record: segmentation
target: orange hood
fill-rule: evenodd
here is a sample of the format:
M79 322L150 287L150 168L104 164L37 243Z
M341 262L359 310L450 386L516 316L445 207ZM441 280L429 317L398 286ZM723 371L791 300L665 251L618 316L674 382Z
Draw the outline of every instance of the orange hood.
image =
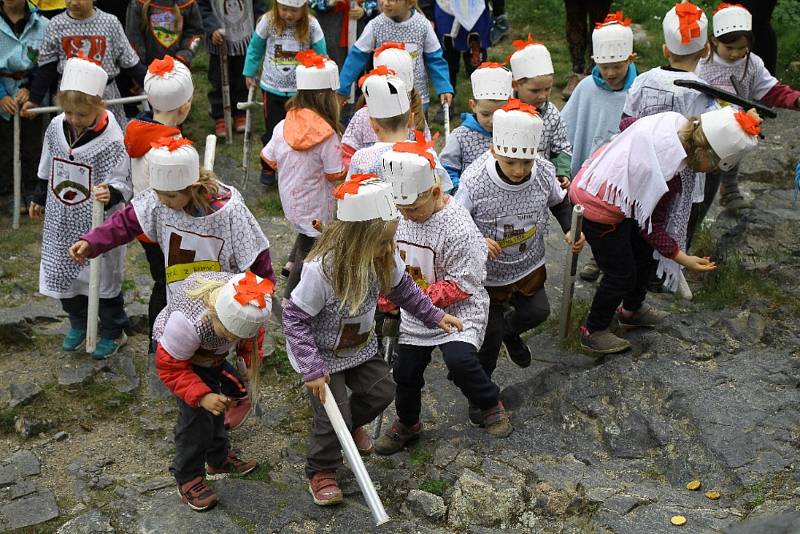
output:
M335 133L332 127L320 116L315 112L306 108L288 110L285 121L283 130L285 142L295 150L300 151L308 150L321 143Z
M151 143L162 137L180 136L181 132L178 128L167 126L160 123L134 119L128 123L125 133L124 141L128 155L132 158L138 158L144 156L151 148Z

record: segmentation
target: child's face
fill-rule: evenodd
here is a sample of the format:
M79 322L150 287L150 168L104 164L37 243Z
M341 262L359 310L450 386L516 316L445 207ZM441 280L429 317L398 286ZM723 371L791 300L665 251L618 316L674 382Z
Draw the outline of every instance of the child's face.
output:
M180 211L184 209L191 201L191 196L187 190L172 192L157 192L158 200L164 205L173 210Z
M379 0L380 4L380 8L383 14L388 17L405 17L409 12L411 8L411 3L407 0Z
M278 14L280 18L284 23L289 24L296 24L302 17L304 8L300 7L296 7L286 6L282 4L278 4Z
M493 127L493 113L507 103L507 101L491 100L470 100L469 102L470 108L475 115L479 124L487 131L491 132Z
M549 99L553 85L554 75L545 75L525 79L514 82L518 97L521 101L539 108L546 103Z
M531 174L533 168L534 160L510 158L505 156L499 155L495 153L494 148L492 148L492 153L499 164L501 170L510 181L514 183L520 183Z
M716 53L723 59L727 61L735 61L745 57L749 50L749 41L745 36L741 36L731 43L727 44L717 40L714 41Z
M27 0L3 0L3 5L13 9L19 9L23 8L26 3Z
M65 0L65 5L69 15L75 19L84 19L89 17L94 13L93 0Z
M616 90L623 89L630 61L627 60L618 62L599 64L597 66L603 79L612 89Z
M103 108L98 108L94 106L86 105L76 105L72 106L64 107L65 120L74 128L79 132L82 132L93 125L97 120Z
M423 223L429 219L437 210L441 197L441 188L438 186L434 186L431 191L431 194L422 193L426 196L423 200L419 200L410 206L398 206L398 209L405 219L418 223Z

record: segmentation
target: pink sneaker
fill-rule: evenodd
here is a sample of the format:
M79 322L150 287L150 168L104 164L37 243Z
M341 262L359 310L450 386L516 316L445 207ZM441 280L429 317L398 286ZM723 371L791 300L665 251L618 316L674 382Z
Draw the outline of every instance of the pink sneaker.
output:
M227 430L231 431L237 429L244 423L251 413L252 403L250 396L249 395L240 399L235 399L229 408L225 411L224 420L224 425Z

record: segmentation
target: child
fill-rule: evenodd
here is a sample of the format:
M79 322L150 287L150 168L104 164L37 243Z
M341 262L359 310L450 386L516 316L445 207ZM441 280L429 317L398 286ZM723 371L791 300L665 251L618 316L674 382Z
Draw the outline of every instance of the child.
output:
M0 157L0 167L8 170L13 168L12 151L14 131L12 116L28 101L31 72L36 65L36 59L48 20L30 8L25 0L4 0L0 5L0 68L0 129L0 146L7 147ZM36 184L37 161L41 151L41 117L37 116L34 121L25 121L20 124L20 143L23 199L28 199ZM12 180L6 178L0 185L0 195L5 195L12 192ZM24 201L23 209L27 207L27 201Z
M377 49L373 55L374 73L382 73L387 74L393 70L394 75L401 79L407 88L411 112L411 121L414 127L409 127L408 134L408 139L414 139L416 130L424 132L426 139L430 140L431 136L425 117L420 97L414 86L413 60L410 54L405 49L405 44L387 42ZM342 137L342 150L345 166L349 166L351 157L355 151L372 145L378 140L375 131L370 124L370 117L368 107L364 105L354 113ZM366 77L362 77L359 81L359 86Z
M24 109L38 106L43 103L46 96L59 73L63 73L66 61L73 57L80 57L99 63L107 74L109 80L103 95L104 100L120 98L120 93L114 79L122 70L141 87L146 71L128 40L118 18L93 7L93 0L69 0L67 11L53 18L45 31L38 58L38 68L34 71L31 87L30 101L26 103ZM122 105L114 105L110 109L120 127L125 127L126 119Z
M571 176L575 176L583 163L597 148L619 132L619 124L628 91L636 78L636 69L633 63L633 34L630 28L631 19L624 19L622 12L609 15L592 33L593 59L595 63L591 76L581 80L561 112L568 134L568 139L573 149ZM580 278L594 282L599 276L599 269L592 256L580 272Z
M195 511L202 511L217 505L218 497L206 484L205 474L216 477L231 473L245 475L258 467L255 460L240 460L230 446L222 415L230 405L232 400L221 391L227 354L233 346L254 339L270 315L273 284L249 272L244 274L218 273L196 273L189 276L184 286L177 290L168 307L160 313L155 327L156 363L159 377L176 396L179 410L178 421L175 428L175 456L170 469L177 482L180 499Z
M129 3L126 18L126 34L135 50L144 63L149 65L153 60L161 59L167 55L171 55L186 65L190 66L203 32L200 10L195 0L171 0L165 1L138 0Z
M255 77L264 62L259 84L263 95L263 110L265 122L265 131L261 138L262 146L266 146L272 137L275 126L286 117L286 105L289 99L296 94L297 88L295 77L295 69L298 64L296 56L299 52L310 49L322 55L327 53L324 35L317 19L310 15L306 0L282 0L273 2L271 11L260 18L248 47L243 71L248 87L255 87L257 83ZM274 171L262 161L261 183L268 186L276 185Z
M334 91L338 88L339 78L336 64L312 51L297 53L297 59L300 63L296 68L297 94L288 101L286 119L276 125L272 138L262 151L262 160L275 171L280 170L279 191L284 212L298 234L286 265L289 272L287 286L284 294L287 299L299 281L303 262L320 233L315 227L315 222L325 224L333 220L333 196L334 182L341 180L347 175L341 159L339 113L339 105Z
M571 199L585 207L583 228L603 276L594 297L585 325L581 327L581 346L588 351L601 354L621 352L630 348L630 343L612 333L609 326L616 311L622 327L654 327L667 315L644 303L648 282L657 265L667 284L674 283L680 275L680 266L705 273L716 267L709 259L687 255L671 234L685 234L692 198L680 200L681 188L692 181L695 172L709 172L718 167L729 168L737 163L745 153L757 144L759 116L736 112L730 107L704 113L700 118L687 119L679 113L667 112L640 119L597 151L582 167L570 189Z
M400 335L393 375L396 385L395 407L399 419L374 443L377 454L393 454L420 435L422 430L420 417L423 376L434 348L439 347L448 370L448 376L468 399L470 407L478 410L487 432L495 437L507 437L513 430L499 397L499 387L490 380L478 359L477 352L483 340L489 309L489 297L482 285L486 270L487 244L466 210L442 192L426 151L418 153L389 151L383 157L384 177L393 187L395 201L402 215L395 237L400 255L406 265L406 270L435 305L458 317L463 317L464 330L450 335L429 328L405 311L401 312Z
M150 187L147 153L158 139L168 137L181 137L180 125L186 120L191 108L194 88L190 71L187 66L168 55L161 59L157 59L150 63L144 83L144 90L152 111L143 113L128 123L125 133L125 146L131 161L131 171L134 194L138 194ZM152 327L156 317L167 303L166 287L165 262L163 253L158 243L150 240L143 234L137 237L144 250L154 284L149 300L148 315L150 337L152 340Z
M435 90L440 96L442 101L451 104L454 90L449 80L447 63L443 59L441 47L431 24L415 7L415 0L398 0L394 2L382 1L380 5L382 13L369 22L350 51L341 72L339 93L342 103L349 97L351 85L355 82L367 64L371 53L386 42L402 42L414 60L414 85L421 98L423 109L427 111L429 103L428 84L429 73Z
M283 324L290 361L297 372L301 374L308 389L314 416L307 456L306 473L310 480L309 489L317 505L329 505L343 501L336 479L336 471L342 464L341 446L321 404L325 401L325 385L329 384L336 401L360 451L367 455L374 447L364 427L391 403L395 389L387 363L377 353L377 345L372 329L379 290L429 328L439 327L446 332L463 329L462 322L433 305L405 271L405 266L395 250L394 235L397 225L397 211L393 201L391 184L361 176L347 181L337 188L337 219L326 227L306 260L301 280L283 309Z
M467 76L471 76L472 72L487 59L487 50L491 44L491 31L492 23L488 3L475 0L468 4L467 12L457 18L449 0L440 0L435 3L434 18L436 34L439 40L444 46L444 55L449 68L449 80L454 89L456 88L460 64L463 58L464 68ZM464 17L469 17L470 26L465 26Z
M42 155L39 166L39 193L30 206L30 218L40 218L46 204L39 281L39 293L61 300L62 307L69 317L71 327L62 344L63 351L74 352L84 344L86 334L89 282L89 269L71 262L68 253L71 244L91 228L93 198L103 203L108 213L116 212L132 195L129 161L123 144L123 134L112 115L104 109L102 98L107 86L108 75L100 66L79 57L66 60L57 100L64 111L53 119L46 131ZM121 248L105 255L101 267L99 293L100 338L92 355L94 359L103 360L115 354L128 340L123 328L128 324L121 289L126 249Z
M558 109L549 101L554 79L554 71L549 51L543 44L534 42L529 34L527 41L516 40L512 43L517 50L509 58L513 79L513 86L519 99L524 103L535 107L544 125L538 150L542 157L550 161L555 167L556 177L564 189L569 185L572 147L567 139L567 131Z
M243 71L249 43L254 30L254 17L259 18L264 11L263 0L196 0L200 9L205 37L205 45L209 55L208 78L211 88L208 92L211 118L215 121L215 134L219 137L226 137L222 96L222 75L220 55L226 53L228 60L228 76L230 84L230 93L231 111L234 122L234 130L238 133L244 132L245 124L245 112L236 110L236 103L247 101L248 92Z
M473 98L468 101L472 114L462 114L462 124L452 131L442 152L440 158L454 185L455 190L458 186L461 173L476 159L490 149L492 136L492 120L494 112L507 103L512 94L512 74L497 63L483 63L471 76Z
M467 209L490 247L485 285L490 297L490 308L486 334L478 355L487 376L491 377L496 365L501 344L505 344L510 359L520 367L530 366L531 352L520 336L545 320L549 314L549 304L544 287L546 277L545 262L545 239L549 224L549 207L566 234L566 241L570 243L571 206L564 190L556 179L554 166L545 159L536 155L544 125L534 107L512 98L507 105L495 112L493 119L492 145L490 151L479 158L463 173L456 200ZM582 234L572 248L578 252L585 243Z
M701 79L714 86L736 93L745 98L753 100L761 100L768 105L796 110L800 108L800 92L782 84L769 73L760 57L751 52L754 41L752 29L752 16L747 9L739 5L732 5L722 3L713 15L713 34L710 57L700 61L695 72ZM720 202L726 208L733 211L750 206L738 190L738 167L708 175L705 190L706 196L693 216L693 226L701 223L719 188L722 192ZM735 87L732 82L731 77L737 82Z
M373 18L378 11L378 0L359 0L351 7L352 2L348 0L309 0L308 4L315 14L326 37L326 46L329 57L340 67L344 64L349 48L348 39L348 28L350 21L357 20L356 35L361 32L369 19Z

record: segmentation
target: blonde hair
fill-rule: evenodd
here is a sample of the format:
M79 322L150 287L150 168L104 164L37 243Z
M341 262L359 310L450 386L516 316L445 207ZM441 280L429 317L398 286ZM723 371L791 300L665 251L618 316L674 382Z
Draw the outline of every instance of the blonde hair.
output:
M340 122L340 106L334 91L330 89L324 90L298 90L296 94L288 100L285 107L287 111L294 109L310 109L320 116L338 135L342 136L342 130Z
M307 257L306 262L319 258L322 262L323 268L336 296L344 306L349 306L349 313L355 314L366 298L373 283L377 282L381 291L385 294L391 290L391 280L394 269L394 259L395 249L394 234L397 227L397 221L384 221L379 218L367 221L352 222L336 220L325 226L321 235Z
M695 168L696 164L701 161L708 161L712 159L718 159L703 130L701 120L697 117L690 117L687 123L678 130L678 136L687 154L687 163L691 168Z
M416 88L411 88L413 89L409 92L410 110L414 115L414 119L415 129L424 132L427 126L427 124L421 98Z
M410 110L402 114L390 117L380 118L375 118L369 117L373 120L384 130L388 132L406 131L408 129L409 125L411 111Z
M438 174L434 173L434 184L427 190L423 192L418 194L416 199L412 204L405 206L399 206L398 204L398 209L414 210L424 203L430 200L431 197L434 196L435 189L439 188L440 196L441 194L441 180Z
M296 24L294 28L295 38L298 42L303 43L308 42L310 38L310 16L307 2L301 8L303 12L301 17ZM268 23L274 28L277 37L283 34L287 27L283 20L279 17L279 1L273 0L272 4L272 8L269 13L264 15L267 19Z
M67 90L63 91L59 91L56 97L56 102L63 110L85 107L94 108L98 110L105 109L105 106L102 97L96 95L92 95L76 90Z

